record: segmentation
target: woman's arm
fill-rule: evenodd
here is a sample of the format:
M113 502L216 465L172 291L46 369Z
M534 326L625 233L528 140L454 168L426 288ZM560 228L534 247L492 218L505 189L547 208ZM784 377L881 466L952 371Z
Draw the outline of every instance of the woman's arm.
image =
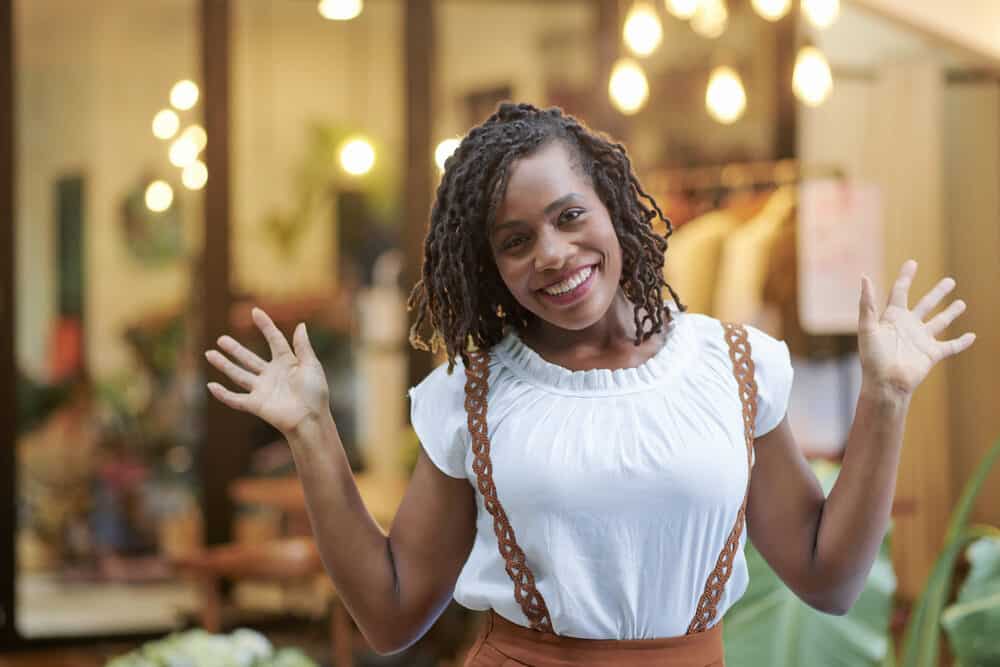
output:
M845 614L859 597L887 528L894 493L905 420L912 393L938 361L967 349L975 339L971 332L949 342L934 339L966 308L960 299L927 322L923 321L955 284L951 278L943 279L910 311L906 299L917 265L911 260L904 264L884 313L877 315L869 279L863 279L859 323L859 348L863 373L862 387L838 479L827 499L797 446L786 420L755 442L756 457L747 510L748 531L751 540L782 580L807 603L827 613Z
M305 495L308 513L323 562L344 604L373 648L382 654L402 650L422 636L448 603L458 576L474 542L476 510L474 490L467 480L452 478L439 471L421 450L414 472L388 536L384 533L365 507L353 477L330 408L325 374L309 343L304 324L296 327L292 347L263 310L253 309L253 319L269 343L271 360L267 362L227 335L217 343L235 362L215 349L206 352L207 360L246 392L234 392L215 382L207 386L215 398L231 408L254 414L278 428L289 442Z

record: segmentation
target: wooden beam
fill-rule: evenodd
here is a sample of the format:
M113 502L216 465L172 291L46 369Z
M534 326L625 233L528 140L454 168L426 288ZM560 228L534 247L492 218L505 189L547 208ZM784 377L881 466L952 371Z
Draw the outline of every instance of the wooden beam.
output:
M0 516L0 646L16 641L15 620L15 594L16 496L17 492L16 465L16 388L14 337L16 323L15 286L15 157L14 69L15 53L13 18L13 0L0 0L0 254L0 369L0 444L0 488L3 494Z
M403 239L405 258L403 277L404 289L408 292L420 277L423 260L423 243L428 227L432 200L433 176L432 146L434 83L434 61L436 50L436 38L434 20L435 0L409 0L404 3L404 31L405 129L406 136L404 190L405 211ZM409 387L419 383L434 366L431 354L408 347ZM413 324L415 313L410 313L409 326Z
M204 235L202 263L196 279L200 281L201 349L214 348L218 337L230 329L229 314L231 302L230 279L230 73L231 7L230 0L200 0L201 63L205 129L209 139L205 151L205 160L209 176L204 192ZM228 484L244 471L246 444L237 414L209 396L206 401L200 463L205 535L208 545L229 541L233 510L227 491ZM202 357L204 377L212 378L215 372Z
M775 35L776 41L774 53L777 80L775 84L775 132L771 158L776 160L794 158L798 155L797 137L798 125L797 121L798 105L792 86L792 81L798 46L797 42L798 38L797 27L799 23L799 12L798 3L794 3L791 11L775 24Z

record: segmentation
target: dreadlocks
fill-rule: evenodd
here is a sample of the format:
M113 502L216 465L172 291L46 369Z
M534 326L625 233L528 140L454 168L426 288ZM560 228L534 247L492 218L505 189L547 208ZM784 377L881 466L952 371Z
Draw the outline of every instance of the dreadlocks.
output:
M506 288L494 262L487 235L506 190L512 164L554 140L566 143L577 167L590 178L596 192L607 209L622 250L621 290L635 307L636 346L663 328L664 320L670 322L670 312L663 304L662 289L665 285L680 310L687 310L663 277L664 254L673 228L652 197L641 188L623 146L592 130L558 108L540 109L528 104L502 103L494 114L467 134L447 162L433 205L429 230L425 239L422 278L415 285L407 302L407 310L418 310L408 338L413 348L437 352L443 347L448 357L448 373L452 372L457 355L468 365L469 344L485 350L503 339L505 322L522 329L536 316L522 307ZM666 237L654 232L650 222L657 216L666 223ZM418 330L427 323L432 330L429 342Z

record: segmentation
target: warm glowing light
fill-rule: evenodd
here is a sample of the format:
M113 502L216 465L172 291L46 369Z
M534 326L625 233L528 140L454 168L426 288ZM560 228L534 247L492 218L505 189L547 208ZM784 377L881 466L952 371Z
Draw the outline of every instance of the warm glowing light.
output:
M747 102L745 89L738 73L731 68L722 66L717 68L712 72L706 92L706 106L709 113L714 119L723 124L732 124L744 114Z
M690 22L691 28L698 34L709 39L715 39L721 36L727 28L729 15L725 0L701 0L695 13Z
M698 9L701 0L665 0L666 10L677 18L683 20L688 20L692 18Z
M145 192L145 202L147 207L154 212L162 212L166 210L171 206L173 199L173 191L170 185L161 180L156 180L149 185Z
M182 172L182 182L185 187L191 190L199 190L203 188L207 182L208 174L207 168L205 164L199 160L196 160L185 167Z
M460 140L455 138L451 138L441 141L436 147L434 155L436 164L442 172L445 168L445 163L450 156L455 152L460 144Z
M365 138L355 138L344 144L339 153L340 162L343 169L350 174L358 176L368 173L374 165L376 157L374 147Z
M170 94L170 102L172 106L179 110L189 110L196 104L199 98L199 89L196 83L189 80L180 80L172 88Z
M636 61L628 58L622 58L613 67L609 82L609 95L614 106L621 112L628 115L638 112L645 104L648 98L649 90L647 79L642 69Z
M207 135L205 131L200 125L194 124L185 129L182 136L194 144L198 152L204 149L207 143Z
M199 150L193 139L183 134L171 143L168 155L170 163L177 167L186 167L197 159Z
M647 56L654 52L661 42L663 33L659 18L653 6L646 2L638 2L633 5L626 18L623 30L623 39L630 50L637 56Z
M320 15L327 19L344 21L353 19L360 15L363 9L363 0L321 0L318 5L318 11Z
M793 75L793 89L797 97L806 105L815 107L821 105L831 94L833 87L833 81L831 69L823 53L814 47L806 46L800 50L797 57Z
M818 29L826 29L833 25L839 16L840 12L840 0L802 0L802 10L808 20Z
M169 139L175 135L178 130L180 122L177 114L172 109L165 109L158 112L154 117L152 124L152 130L155 137L165 140Z
M759 15L770 21L778 21L787 14L791 7L791 0L752 0L752 5Z

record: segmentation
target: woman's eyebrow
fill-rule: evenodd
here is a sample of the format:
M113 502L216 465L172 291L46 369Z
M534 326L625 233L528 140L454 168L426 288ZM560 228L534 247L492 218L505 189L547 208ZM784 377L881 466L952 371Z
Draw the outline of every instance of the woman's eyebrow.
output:
M575 199L582 199L582 194L571 192L558 198L547 205L542 211L546 216L550 215L555 211ZM511 219L494 225L490 235L495 235L504 229L521 224L524 224L522 220Z

